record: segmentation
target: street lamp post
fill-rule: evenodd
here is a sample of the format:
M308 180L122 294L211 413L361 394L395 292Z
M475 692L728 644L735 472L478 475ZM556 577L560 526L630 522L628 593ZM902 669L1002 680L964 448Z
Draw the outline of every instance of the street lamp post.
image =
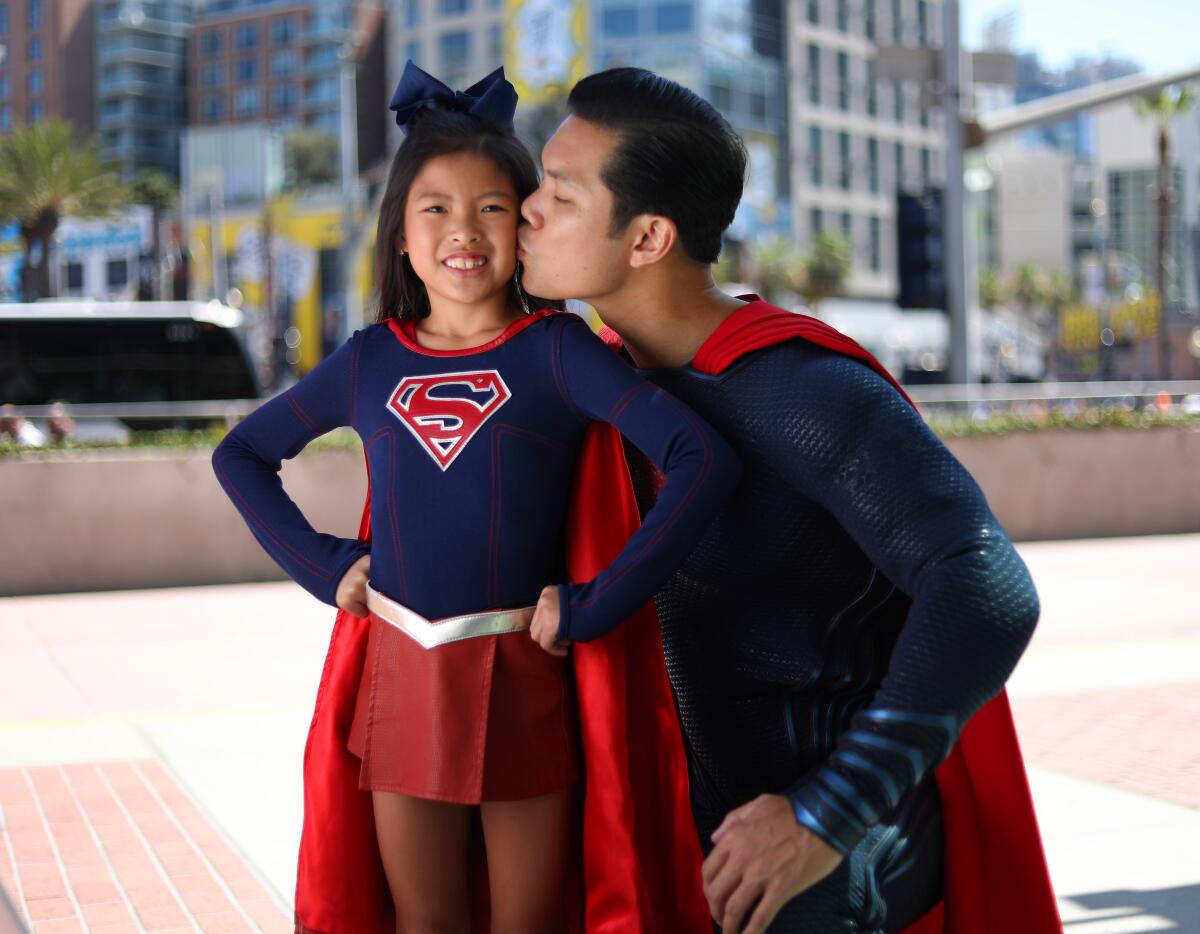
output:
M357 140L356 90L357 53L352 37L348 37L340 51L339 145L342 204L341 284L343 288L343 316L340 329L340 337L343 342L363 324L362 296L354 281L355 246L359 240L355 233L359 217L358 151Z
M950 351L949 370L951 382L959 384L978 382L978 362L971 334L971 307L973 296L968 292L967 283L964 212L965 207L963 97L969 90L962 80L959 9L958 0L945 0L943 7L943 30L939 76L942 86L942 101L945 120L944 267L947 303L950 321Z

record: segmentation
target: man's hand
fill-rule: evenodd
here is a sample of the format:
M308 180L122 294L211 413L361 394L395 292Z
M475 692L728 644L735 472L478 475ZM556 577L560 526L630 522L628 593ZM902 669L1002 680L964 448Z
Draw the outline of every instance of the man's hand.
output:
M712 916L727 934L762 934L784 904L827 876L839 865L843 857L814 834L797 823L789 799L779 795L764 795L730 812L712 836L715 847L703 864L704 888Z
M338 607L357 617L364 618L370 614L366 604L366 586L368 581L370 562L370 554L365 554L350 566L343 576L336 589L335 600Z
M560 609L559 592L557 586L546 586L540 594L531 623L530 634L531 638L550 654L558 656L567 656L569 642L558 639L557 635L560 622Z

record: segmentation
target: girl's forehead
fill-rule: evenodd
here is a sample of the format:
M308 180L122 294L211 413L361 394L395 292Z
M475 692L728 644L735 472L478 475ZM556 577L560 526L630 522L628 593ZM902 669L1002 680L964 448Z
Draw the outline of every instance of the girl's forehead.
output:
M465 151L432 157L420 169L413 181L414 192L428 186L435 186L444 191L452 187L456 191L479 188L515 192L515 185L502 168L486 155L471 151Z

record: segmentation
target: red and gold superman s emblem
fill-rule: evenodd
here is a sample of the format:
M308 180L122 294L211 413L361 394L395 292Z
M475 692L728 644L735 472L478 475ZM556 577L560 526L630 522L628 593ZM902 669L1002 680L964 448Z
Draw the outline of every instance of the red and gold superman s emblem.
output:
M512 396L497 370L480 371L406 377L397 385L387 404L392 413L403 423L444 472L483 425Z

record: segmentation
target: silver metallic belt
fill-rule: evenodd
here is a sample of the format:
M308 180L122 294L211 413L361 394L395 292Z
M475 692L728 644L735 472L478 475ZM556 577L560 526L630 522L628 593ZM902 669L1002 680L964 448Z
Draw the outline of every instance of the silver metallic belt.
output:
M432 621L380 593L368 584L366 590L366 603L369 610L380 619L398 629L427 649L464 639L515 632L529 629L535 608L531 607L458 616Z

